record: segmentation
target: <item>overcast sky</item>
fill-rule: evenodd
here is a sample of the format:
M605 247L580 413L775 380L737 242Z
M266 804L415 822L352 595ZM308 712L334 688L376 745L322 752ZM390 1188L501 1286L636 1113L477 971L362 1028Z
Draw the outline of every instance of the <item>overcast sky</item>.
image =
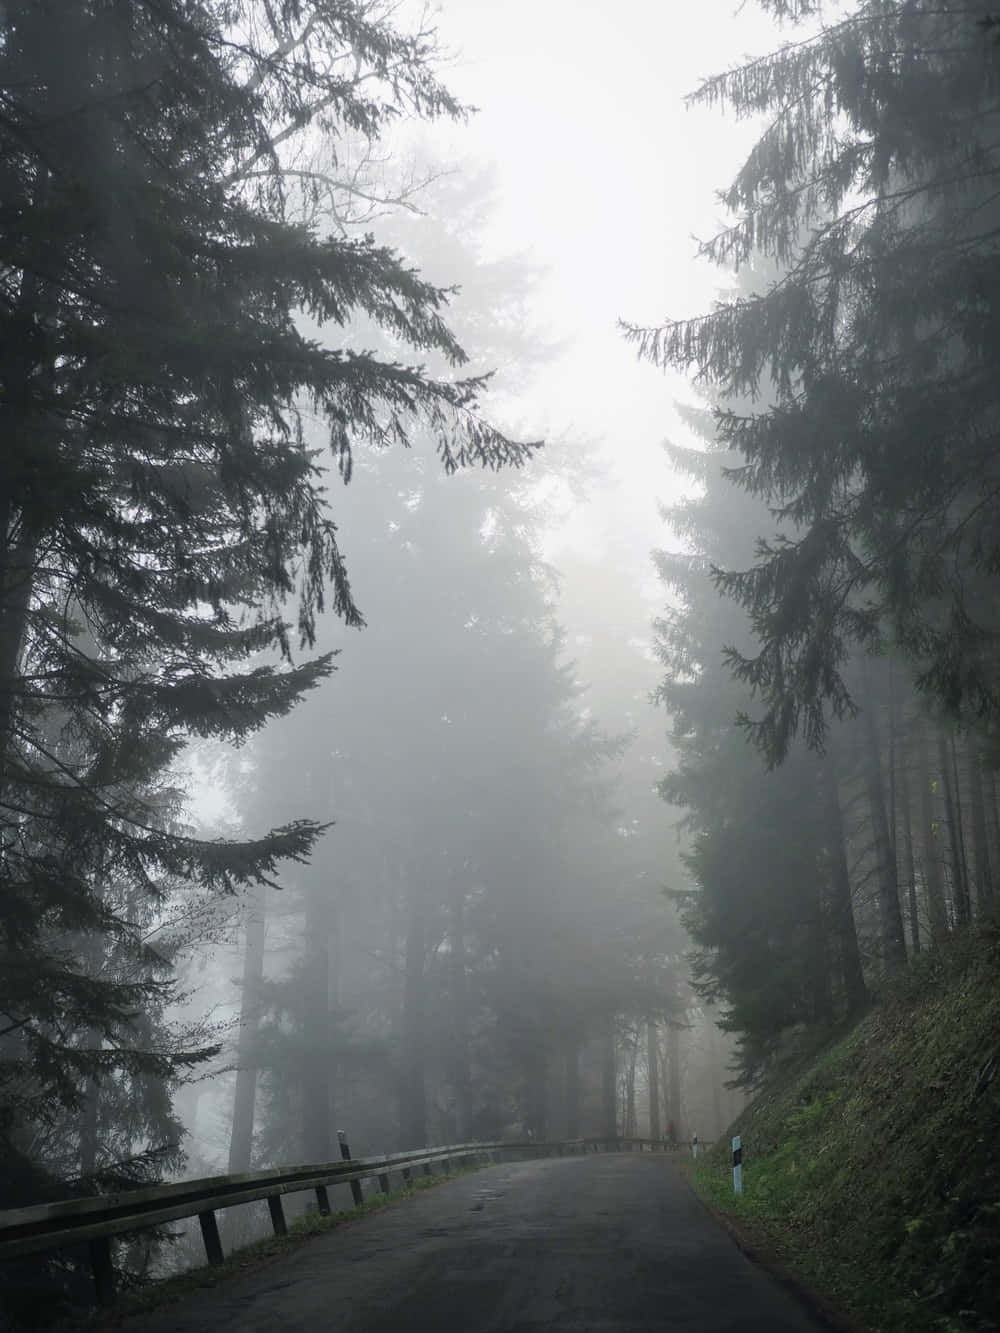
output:
M658 441L677 432L671 404L685 389L679 381L639 364L615 327L619 316L641 324L698 313L711 305L720 275L695 257L695 238L711 235L723 217L714 193L727 183L749 145L751 130L719 112L687 109L683 99L704 77L776 46L781 36L751 1L741 7L728 0L442 0L437 21L440 36L457 57L447 79L454 91L481 109L470 125L454 135L455 151L495 165L500 191L494 238L499 251L529 252L548 274L538 296L538 319L570 344L529 390L522 416L543 431L576 430L603 441L620 480L620 487L568 528L571 543L591 546L610 530L629 529L639 558L664 538L655 500L671 498L679 484L667 469Z

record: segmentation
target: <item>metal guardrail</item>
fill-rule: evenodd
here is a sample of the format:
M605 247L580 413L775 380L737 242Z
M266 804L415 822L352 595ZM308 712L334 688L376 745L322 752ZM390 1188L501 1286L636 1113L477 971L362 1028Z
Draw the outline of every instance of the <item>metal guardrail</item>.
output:
M363 1158L351 1158L348 1145L340 1135L342 1160L177 1182L104 1195L83 1197L0 1212L0 1262L88 1242L98 1304L108 1305L114 1302L114 1273L110 1243L113 1238L169 1222L198 1216L209 1264L223 1263L224 1255L215 1210L267 1198L274 1233L287 1234L282 1195L314 1190L320 1215L331 1214L328 1190L334 1184L350 1183L355 1204L362 1202L361 1180L377 1176L382 1193L390 1192L390 1174L399 1173L407 1184L416 1170L431 1176L435 1165L486 1158L499 1161L513 1154L531 1158L604 1151L663 1151L676 1146L660 1139L583 1139L539 1142L531 1140L459 1144Z

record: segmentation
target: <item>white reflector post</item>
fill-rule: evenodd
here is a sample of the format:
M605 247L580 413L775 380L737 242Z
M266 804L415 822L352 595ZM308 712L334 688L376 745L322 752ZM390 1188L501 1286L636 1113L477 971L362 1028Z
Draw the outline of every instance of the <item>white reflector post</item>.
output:
M742 1169L742 1149L741 1136L737 1135L732 1138L733 1185L734 1193L741 1195L743 1191Z

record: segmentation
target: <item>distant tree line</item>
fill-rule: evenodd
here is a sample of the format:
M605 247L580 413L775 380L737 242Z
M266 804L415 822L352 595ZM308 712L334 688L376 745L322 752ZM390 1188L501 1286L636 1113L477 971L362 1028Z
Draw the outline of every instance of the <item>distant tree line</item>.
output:
M623 796L615 777L628 767L627 736L607 736L593 718L559 624L559 580L539 554L549 514L543 484L557 475L580 489L583 455L549 449L517 478L489 473L443 478L430 462L431 440L414 436L414 457L360 450L342 526L368 619L363 635L338 634L337 672L287 721L266 730L249 748L249 767L230 781L244 819L300 807L336 824L306 867L288 867L281 888L246 905L240 1036L229 1149L229 1167L327 1157L335 1150L334 1127L343 1123L361 1151L499 1136L609 1134L639 1122L637 1070L656 1100L665 1077L660 1049L668 1020L681 1021L680 932L652 874L658 867L648 828L625 835ZM490 200L481 181L447 177L422 192L425 217L398 217L384 227L426 272L446 267L463 285L456 327L465 347L515 369L520 387L535 344L518 313L518 294L529 275L521 265L481 259L478 239ZM679 1100L680 1074L676 1051L665 1078ZM622 670L639 654L622 644Z

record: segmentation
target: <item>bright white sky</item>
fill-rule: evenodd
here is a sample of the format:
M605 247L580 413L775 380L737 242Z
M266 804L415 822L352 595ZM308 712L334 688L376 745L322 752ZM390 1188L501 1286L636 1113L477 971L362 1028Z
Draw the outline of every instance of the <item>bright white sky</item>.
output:
M436 25L445 45L457 54L446 81L458 95L481 110L451 141L457 154L496 164L500 201L493 239L499 252L528 252L549 274L538 296L538 320L570 344L529 389L521 416L538 433L574 431L603 441L620 486L568 526L563 541L592 548L613 530L631 532L637 561L665 538L655 502L673 497L680 483L669 473L658 442L678 433L671 405L685 390L679 380L638 364L615 327L618 316L640 324L696 314L710 307L721 279L706 262L694 260L695 239L713 234L723 217L714 192L727 184L752 140L752 129L717 111L687 110L682 99L706 76L778 45L782 36L751 0L738 7L738 0L442 0Z

